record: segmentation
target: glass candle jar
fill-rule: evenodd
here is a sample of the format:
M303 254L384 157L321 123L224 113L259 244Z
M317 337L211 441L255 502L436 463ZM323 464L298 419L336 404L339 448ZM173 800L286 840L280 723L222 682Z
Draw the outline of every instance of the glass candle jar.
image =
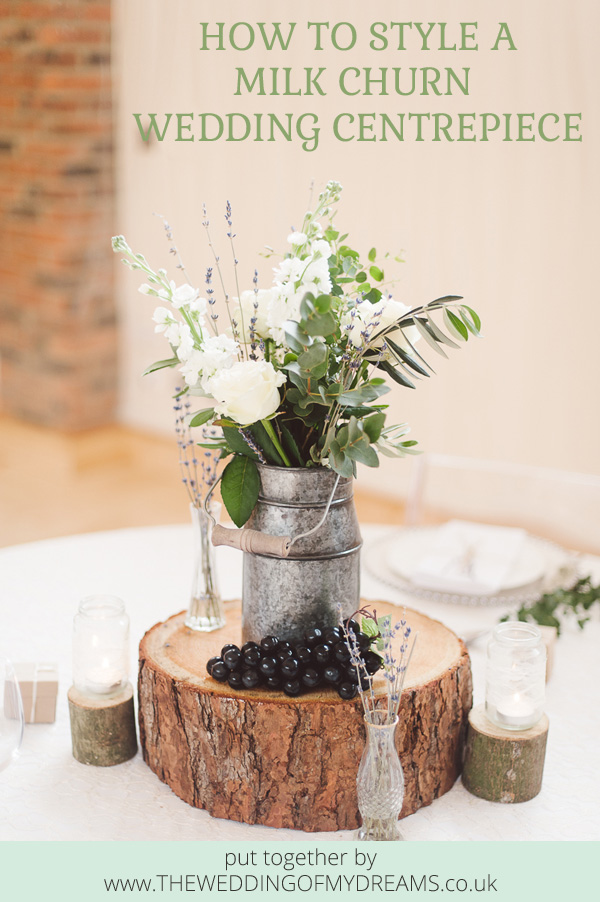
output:
M515 621L509 621L496 625L487 650L486 683L486 714L493 723L507 730L526 730L535 725L543 714L545 691L546 649L539 629L533 624Z
M129 671L129 620L122 600L113 596L97 595L84 598L80 603L74 621L73 644L73 681L75 686L83 695L100 696L113 696L127 686Z

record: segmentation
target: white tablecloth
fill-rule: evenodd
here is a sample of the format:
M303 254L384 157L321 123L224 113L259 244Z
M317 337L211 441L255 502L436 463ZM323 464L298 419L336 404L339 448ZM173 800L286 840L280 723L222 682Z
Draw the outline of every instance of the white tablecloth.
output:
M97 593L117 594L125 600L132 624L132 673L135 681L137 642L149 626L186 607L190 580L191 531L185 525L88 534L0 550L0 652L17 661L57 661L60 673L59 702L55 725L27 725L19 758L0 774L0 840L186 840L205 839L252 840L331 840L352 838L350 832L311 834L217 820L179 800L145 765L139 752L130 762L111 768L84 767L72 758L66 693L71 681L71 624L80 597ZM406 840L600 840L600 782L599 775L600 721L600 622L589 623L584 634L570 628L559 641L553 677L548 685L546 709L551 722L542 793L528 803L513 806L489 803L468 794L459 781L447 795L401 822ZM365 573L362 595L413 605L463 632L466 615L478 627L496 621L497 611L466 613L464 609L414 602ZM239 597L241 586L241 555L229 549L218 549L219 572L223 597ZM482 701L485 642L471 646L476 703ZM384 534L384 527L363 528L366 546ZM583 566L600 578L600 560L588 558Z

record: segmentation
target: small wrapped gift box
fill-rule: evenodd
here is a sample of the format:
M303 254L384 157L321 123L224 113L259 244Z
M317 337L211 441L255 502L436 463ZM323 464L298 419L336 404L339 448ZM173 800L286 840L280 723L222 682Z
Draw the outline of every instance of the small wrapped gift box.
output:
M55 721L58 686L58 669L56 664L48 663L15 663L14 668L21 692L25 723L51 723Z

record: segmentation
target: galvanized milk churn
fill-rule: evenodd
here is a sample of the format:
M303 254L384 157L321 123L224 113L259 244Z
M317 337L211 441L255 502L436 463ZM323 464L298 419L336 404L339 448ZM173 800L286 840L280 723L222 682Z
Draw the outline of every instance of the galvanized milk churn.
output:
M272 635L288 638L300 638L307 628L318 625L335 625L338 621L338 603L341 603L343 615L347 617L360 607L360 551L362 543L353 497L353 478L340 478L329 468L286 468L258 464L261 486L257 503L246 527L241 530L233 530L218 526L213 530L213 542L243 549L242 629L244 641L259 641L263 636Z

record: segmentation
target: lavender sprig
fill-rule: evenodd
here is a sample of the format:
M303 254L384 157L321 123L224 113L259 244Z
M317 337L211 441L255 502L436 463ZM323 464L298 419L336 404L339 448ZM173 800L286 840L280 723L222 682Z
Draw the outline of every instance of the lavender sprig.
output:
M350 654L350 661L356 672L359 693L363 707L365 718L370 722L382 722L377 718L384 714L388 723L393 722L398 715L403 687L417 637L407 623L405 616L392 627L392 618L388 615L378 619L375 611L365 608L359 610L352 616L363 615L363 624L365 619L373 622L378 630L377 636L382 654L382 671L386 690L384 698L375 696L372 677L368 672L354 631L343 618L340 604L338 604L339 618L344 640Z
M173 407L175 415L175 430L179 454L179 463L182 482L185 487L192 505L198 508L202 507L208 493L216 481L217 477L217 464L219 457L219 452L206 449L202 455L202 460L198 460L197 444L192 437L189 425L189 416L191 405L189 400L182 401L178 396L181 391L178 387ZM204 440L218 438L218 433L214 427L203 427L202 436Z

